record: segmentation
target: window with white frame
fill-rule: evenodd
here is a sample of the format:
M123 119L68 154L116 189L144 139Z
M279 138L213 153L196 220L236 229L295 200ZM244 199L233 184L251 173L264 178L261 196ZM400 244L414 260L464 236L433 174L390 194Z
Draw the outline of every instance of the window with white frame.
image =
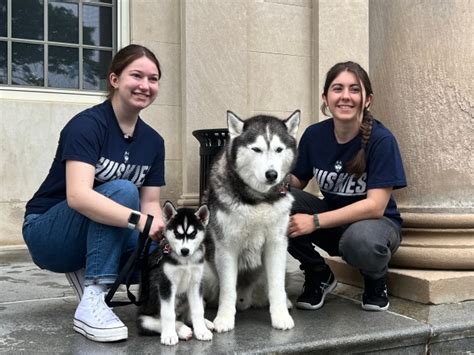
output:
M37 88L97 91L105 90L108 65L117 47L117 0L0 0L0 87Z

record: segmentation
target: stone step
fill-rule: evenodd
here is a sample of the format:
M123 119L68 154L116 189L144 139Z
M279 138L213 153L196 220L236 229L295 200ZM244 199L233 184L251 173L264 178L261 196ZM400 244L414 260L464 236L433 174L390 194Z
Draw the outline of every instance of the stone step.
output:
M453 303L474 300L474 271L452 270L403 269L401 268L389 268L387 282L389 291L392 295L406 299L426 304L436 304ZM333 257L325 256L326 261L340 281L358 287L363 287L363 279L359 271L346 263L339 257Z
M135 306L116 308L116 312L129 328L129 339L125 342L102 344L90 341L72 330L72 319L77 302L64 275L37 269L24 250L20 252L0 252L0 353L78 353L93 354L97 353L229 354L321 353L328 354L364 353L387 354L424 354L429 350L432 354L473 351L474 347L474 302L440 305L425 305L392 297L390 312L365 312L360 307L361 289L339 283L334 294L328 296L324 307L317 311L304 311L295 309L291 311L296 327L286 332L271 328L269 312L264 309L252 309L237 314L235 330L221 334L215 334L212 342L201 342L193 339L170 348L161 346L157 337L137 336L135 324ZM211 309L206 312L210 320L215 314L215 310Z

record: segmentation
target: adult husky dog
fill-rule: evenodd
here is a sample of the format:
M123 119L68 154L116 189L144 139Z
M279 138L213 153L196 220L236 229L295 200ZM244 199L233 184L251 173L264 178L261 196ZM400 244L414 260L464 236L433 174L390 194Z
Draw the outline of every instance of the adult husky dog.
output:
M201 285L204 265L204 247L205 227L208 223L209 211L206 205L202 205L197 211L187 208L181 208L177 210L169 200L163 207L163 215L166 223L165 240L168 244L162 243L161 248L157 248L148 258L147 272L148 276L141 280L140 287L140 299L142 303L138 311L137 325L139 333L143 335L150 335L161 334L161 343L167 345L176 345L179 338L187 340L191 338L194 330L195 337L200 340L211 340L213 336L211 331L213 327L211 322L204 319L204 308ZM176 316L186 322L192 321L193 331L181 321L176 321Z
M228 110L227 116L229 139L224 149L216 159L210 171L207 195L207 201L210 211L210 221L207 229L210 245L206 259L210 261L211 270L218 281L213 287L206 283L206 300L212 302L212 298L219 294L217 314L213 322L216 332L224 332L234 329L236 308L242 310L254 305L262 305L261 301L253 299L254 291L261 290L263 284L267 290L272 326L278 329L289 329L294 327L294 322L288 311L287 298L285 290L285 275L287 248L287 232L290 210L293 200L292 196L282 189L284 179L293 167L296 159L296 136L300 120L300 111L296 111L284 121L271 116L259 115L244 121Z

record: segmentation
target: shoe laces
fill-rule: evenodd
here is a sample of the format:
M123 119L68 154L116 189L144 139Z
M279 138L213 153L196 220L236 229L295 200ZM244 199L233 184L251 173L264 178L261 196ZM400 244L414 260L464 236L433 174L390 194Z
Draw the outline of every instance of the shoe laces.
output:
M111 309L105 302L105 293L101 292L96 293L92 292L87 295L89 301L90 306L92 309L91 313L98 322L105 325L112 323L121 322L120 320Z
M315 293L323 292L325 287L327 286L327 283L321 280L321 276L318 272L313 274L309 274L305 277L305 281L303 285L303 295L312 295Z

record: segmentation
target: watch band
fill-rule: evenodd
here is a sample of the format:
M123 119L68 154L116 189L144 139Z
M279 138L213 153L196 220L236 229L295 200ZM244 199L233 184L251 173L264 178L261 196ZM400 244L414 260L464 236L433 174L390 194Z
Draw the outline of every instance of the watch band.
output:
M317 213L313 215L313 222L316 230L321 228L320 227L320 226L318 214Z

